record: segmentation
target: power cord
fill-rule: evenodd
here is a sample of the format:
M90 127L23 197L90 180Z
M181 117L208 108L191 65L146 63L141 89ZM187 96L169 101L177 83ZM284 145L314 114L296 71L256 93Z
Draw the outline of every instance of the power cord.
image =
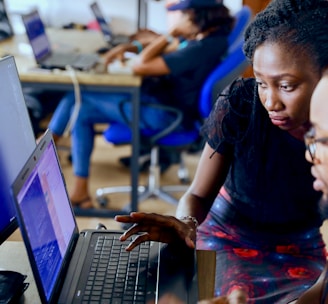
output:
M96 227L96 230L103 230L101 229L106 230L107 230L107 228L104 224L100 223L98 223Z
M72 114L66 127L63 135L67 137L70 133L76 122L81 106L81 92L75 69L68 65L67 67L66 65L66 71L68 71L73 84L75 101L74 108L72 112Z

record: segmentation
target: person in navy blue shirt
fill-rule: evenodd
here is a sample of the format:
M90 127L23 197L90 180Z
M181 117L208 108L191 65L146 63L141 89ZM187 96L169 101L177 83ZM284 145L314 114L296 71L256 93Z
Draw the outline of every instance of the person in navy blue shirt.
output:
M141 41L135 40L130 43L120 45L108 52L105 57L106 64L112 64L114 60L121 59L125 52L139 52L139 54L133 61L131 72L137 75L143 76L140 101L173 106L184 112L182 126L186 128L198 117L198 94L205 79L214 68L219 64L226 53L228 46L227 38L234 24L234 19L227 8L220 1L210 0L188 0L186 7L170 7L169 10L181 10L181 17L177 23L170 31L169 35L153 35L154 39L149 44L145 46L145 36ZM71 130L72 142L72 157L75 180L70 197L74 208L89 208L93 206L88 189L90 160L95 136L94 125L98 123L111 123L116 122L127 123L119 110L119 105L122 100L130 100L129 94L118 93L82 92L81 105L75 123ZM56 142L63 134L71 115L75 102L74 93L69 93L60 102L49 124L49 128L53 133ZM142 106L141 111L140 128L152 128L154 132L160 131L172 122L172 115L152 107ZM124 108L127 116L131 116L131 105L129 101Z

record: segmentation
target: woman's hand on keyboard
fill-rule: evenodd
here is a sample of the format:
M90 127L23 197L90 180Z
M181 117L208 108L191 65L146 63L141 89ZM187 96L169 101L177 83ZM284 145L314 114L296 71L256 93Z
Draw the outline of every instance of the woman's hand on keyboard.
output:
M131 250L140 244L147 241L156 241L165 243L184 242L189 248L195 248L196 230L196 224L191 220L180 220L172 216L167 216L153 213L133 212L128 215L119 215L115 217L115 220L122 223L130 223L134 225L123 233L123 234L119 239L123 241L134 235L138 234L131 243L127 246L127 250Z

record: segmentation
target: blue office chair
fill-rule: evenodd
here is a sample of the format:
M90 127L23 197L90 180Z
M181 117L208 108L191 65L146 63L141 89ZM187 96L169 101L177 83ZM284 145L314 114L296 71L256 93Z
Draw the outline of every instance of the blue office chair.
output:
M250 22L252 18L252 13L251 9L247 6L245 5L234 15L235 19L235 25L228 38L228 43L231 49L237 46L239 41L243 40L244 32L247 26Z
M160 186L159 147L172 148L182 151L180 166L184 167L184 154L188 149L199 137L199 133L201 122L196 121L193 130L185 130L177 129L182 119L182 113L177 109L164 106L165 110L172 111L176 116L175 123L159 134L154 134L149 130L140 130L142 138L146 138L151 147L150 150L150 163L148 181L148 186L139 186L139 202L147 199L150 197L157 197L171 204L177 204L178 200L170 193L179 192L185 192L189 185ZM199 111L201 119L207 118L211 110L214 101L220 91L243 72L248 64L247 60L242 50L243 42L242 40L232 48L229 48L228 54L220 64L213 70L204 83L200 93L199 104ZM131 143L132 136L130 128L126 125L118 123L114 123L104 132L104 136L107 141L116 145L119 144ZM99 188L96 192L97 201L104 206L107 204L106 194L127 192L131 192L131 186L115 187Z

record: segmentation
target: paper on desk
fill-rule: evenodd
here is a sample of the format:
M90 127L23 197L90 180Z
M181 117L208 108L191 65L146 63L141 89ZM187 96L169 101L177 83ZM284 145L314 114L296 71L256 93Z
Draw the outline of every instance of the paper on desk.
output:
M119 60L117 60L109 64L107 68L109 74L126 74L131 75L133 74L133 70L132 67L135 60L135 57L127 60L126 60L123 62Z

